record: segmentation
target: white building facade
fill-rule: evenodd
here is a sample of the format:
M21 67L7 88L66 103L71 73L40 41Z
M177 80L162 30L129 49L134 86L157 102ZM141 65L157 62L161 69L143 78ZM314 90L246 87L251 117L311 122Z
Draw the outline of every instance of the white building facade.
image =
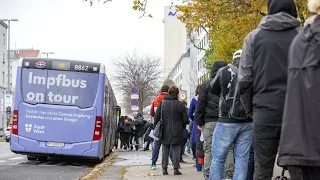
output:
M199 27L199 32L196 38L197 41L195 42L197 47L197 72L198 84L202 84L205 80L206 81L209 75L205 67L204 66L205 62L204 57L205 59L205 50L208 50L209 46L209 41L207 32L203 27Z
M164 16L163 20L164 26L164 67L165 77L167 77L171 71L174 66L181 56L183 54L188 50L190 45L190 41L187 35L187 31L184 24L177 18L178 13L175 7L176 6L168 6L164 7Z
M190 78L191 80L190 71L191 65L190 52L190 48L183 54L182 54L172 69L171 72L169 72L168 78L173 80L177 86L180 90L179 98L182 99L180 95L184 95L185 96L185 100L188 104L189 106L192 96L193 98L193 95L191 89L191 83Z
M4 99L7 88L7 79L8 73L7 68L8 70L7 53L7 31L8 25L3 22L0 21L0 65L0 100L1 104L0 109L0 128L6 127L4 124L6 123L5 114Z

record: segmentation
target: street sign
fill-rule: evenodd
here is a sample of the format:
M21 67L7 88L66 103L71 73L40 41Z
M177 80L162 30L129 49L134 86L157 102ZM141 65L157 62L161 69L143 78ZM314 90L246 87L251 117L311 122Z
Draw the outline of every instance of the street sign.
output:
M134 106L139 106L139 101L136 99L132 99L131 101L131 105Z
M139 95L137 94L131 94L131 99L139 99Z
M5 94L5 105L6 107L9 106L11 107L13 102L12 98L12 94Z
M131 110L134 111L138 111L139 110L139 106L131 106Z
M138 94L139 91L138 90L136 87L132 87L134 88L131 88L130 92L132 93L130 94Z
M11 107L6 107L6 114L11 114Z

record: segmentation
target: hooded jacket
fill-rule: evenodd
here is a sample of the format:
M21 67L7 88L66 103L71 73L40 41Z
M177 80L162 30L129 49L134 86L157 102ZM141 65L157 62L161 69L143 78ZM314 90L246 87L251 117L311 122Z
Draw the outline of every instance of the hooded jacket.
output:
M211 94L210 89L210 83L214 78L219 69L228 65L225 61L215 61L212 67L210 79L205 82L205 83L200 86L199 93L198 102L195 114L195 118L197 125L203 126L205 123L209 122L213 122L218 120L219 110L219 96Z
M294 38L300 30L300 22L296 19L297 13L294 2L293 0L269 0L269 15L263 18L258 28L253 31L247 36L243 46L243 49L238 72L238 80L241 100L244 104L246 111L253 115L253 118L256 124L260 124L274 126L279 126L281 125L284 106L284 102L286 93L288 62L287 64L289 46Z
M290 48L289 55L288 82L287 92L282 127L278 164L281 166L307 166L320 167L320 143L319 128L320 124L319 120L320 114L320 78L320 70L319 66L320 58L320 16L318 15L312 24L307 26L294 40Z

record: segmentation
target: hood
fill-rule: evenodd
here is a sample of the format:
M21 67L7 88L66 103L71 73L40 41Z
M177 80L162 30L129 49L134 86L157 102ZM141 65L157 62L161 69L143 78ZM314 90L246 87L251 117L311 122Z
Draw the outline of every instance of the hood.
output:
M288 29L296 28L296 27L300 26L300 21L299 21L294 17L289 14L284 12L280 12L280 13L269 15L264 17L260 23L259 27L262 29L276 31L280 31Z
M223 67L227 66L227 62L220 60L219 61L215 61L212 67L211 72L211 78L214 78L218 70Z
M294 0L268 0L268 15L272 15L277 14L281 12L287 13L296 18L298 17L297 14L296 6Z

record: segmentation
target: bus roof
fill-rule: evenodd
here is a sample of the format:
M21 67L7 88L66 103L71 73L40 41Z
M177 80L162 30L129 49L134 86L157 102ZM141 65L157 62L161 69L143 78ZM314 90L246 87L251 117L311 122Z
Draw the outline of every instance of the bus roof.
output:
M66 71L84 72L95 73L104 73L105 75L105 64L93 62L76 60L65 59L45 58L20 58L18 67L30 68L41 69L50 69Z

